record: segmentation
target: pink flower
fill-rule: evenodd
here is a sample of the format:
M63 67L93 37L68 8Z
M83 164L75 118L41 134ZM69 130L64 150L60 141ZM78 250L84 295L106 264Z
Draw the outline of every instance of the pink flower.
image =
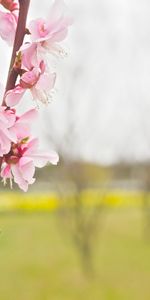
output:
M7 154L10 150L11 146L11 142L15 142L16 140L15 136L13 132L11 132L11 129L14 124L16 119L15 112L14 110L7 110L6 107L1 106L0 109L0 157L1 157L5 154Z
M4 185L9 178L12 186L12 178L17 183L22 190L27 191L28 185L34 183L35 178L33 178L35 171L35 167L40 168L44 166L49 162L55 165L58 161L58 155L54 152L42 152L38 150L38 139L30 139L30 123L34 121L37 116L37 112L34 108L30 110L19 117L15 115L15 110L4 110L4 108L1 108L2 112L0 115L0 122L7 123L11 133L11 135L15 138L10 141L9 139L9 146L7 150L3 155L1 161L2 165L1 170L1 176L3 179ZM6 143L5 139L3 143Z
M40 168L44 166L49 162L55 165L57 164L59 159L57 153L53 152L48 153L46 152L42 152L38 150L38 139L31 139L31 140L27 137L26 137L17 143L13 143L10 151L8 155L4 156L2 165L1 176L3 178L4 184L8 178L9 178L11 182L13 177L15 183L17 183L20 188L24 191L26 192L28 189L28 185L33 184L35 180L34 175L35 171L35 167L36 167Z
M0 34L1 38L7 42L10 47L12 45L14 41L15 35L17 24L18 17L17 16L14 12L7 12L7 13L0 11Z
M48 20L42 19L37 19L30 22L29 26L29 30L31 34L31 38L32 42L40 43L42 47L46 48L48 51L55 52L61 52L62 50L57 44L66 38L68 31L68 26L72 24L72 20L71 19L66 13L66 7L63 0L55 0L55 1L52 7L49 15Z
M41 61L38 67L33 67L32 70L26 71L21 77L19 85L16 86L13 90L9 90L6 94L5 96L5 100L6 104L10 107L12 107L19 103L26 89L30 89L34 100L39 100L44 103L48 103L48 97L49 97L48 93L53 89L55 82L56 78L56 74L54 73L49 73L46 71L46 67L45 62Z
M26 135L27 137L30 133L30 123L34 121L37 116L37 111L34 109L32 109L20 116L21 117L16 116L16 113L14 109L8 109L5 107L0 106L0 156L1 158L4 154L8 154L10 150L12 141L14 143L15 143L19 140L20 140Z
M56 74L54 73L48 73L46 70L46 66L44 62L42 60L39 66L40 67L35 67L30 71L25 72L21 77L20 82L20 86L25 89L30 89L33 97L33 99L37 99L45 104L48 103L48 93L53 89L55 82L56 78Z

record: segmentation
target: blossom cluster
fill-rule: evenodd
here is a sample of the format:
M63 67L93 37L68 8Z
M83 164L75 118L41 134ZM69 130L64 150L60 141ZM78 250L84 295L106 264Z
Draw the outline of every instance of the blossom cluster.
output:
M49 162L53 164L57 164L59 159L57 154L53 151L43 152L39 150L39 143L38 138L33 137L31 133L32 121L37 119L38 111L37 107L30 109L20 116L17 112L17 106L22 99L25 92L29 89L33 99L48 104L49 96L54 87L56 79L56 73L52 71L50 66L47 61L47 53L57 56L62 55L63 51L59 43L64 40L67 35L69 25L71 25L71 18L67 15L66 8L63 0L55 0L52 6L49 14L47 20L42 18L30 21L24 35L23 43L15 54L15 58L13 64L13 69L17 74L15 83L12 89L6 89L4 95L2 103L0 107L0 165L1 171L0 175L5 185L8 178L12 187L13 180L24 191L28 191L28 185L34 183L35 166L41 168ZM20 5L19 0L0 0L0 6L4 9L0 11L0 37L7 42L9 46L14 46L17 27L20 25L18 20ZM26 41L26 36L29 39Z

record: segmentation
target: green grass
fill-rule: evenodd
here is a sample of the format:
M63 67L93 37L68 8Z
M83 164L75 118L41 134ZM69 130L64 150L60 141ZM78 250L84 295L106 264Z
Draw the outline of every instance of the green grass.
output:
M144 239L143 232L143 216L140 209L126 209L118 209L108 210L103 216L102 225L99 225L97 238L94 248L94 273L90 276L85 276L80 264L79 256L73 244L69 231L57 214L53 213L33 214L34 213L22 214L6 214L0 216L0 227L1 231L0 238L0 300L78 300L82 299L91 300L150 300L150 243Z

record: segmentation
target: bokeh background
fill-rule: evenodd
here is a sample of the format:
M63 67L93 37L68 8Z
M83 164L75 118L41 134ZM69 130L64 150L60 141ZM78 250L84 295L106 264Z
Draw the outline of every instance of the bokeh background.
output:
M75 300L84 298L98 300L148 300L150 296L149 278L150 274L150 90L150 3L146 0L81 0L66 0L70 13L75 20L63 45L68 57L56 59L52 63L58 74L55 91L48 107L39 106L39 122L34 125L34 135L40 135L41 146L56 150L60 156L60 162L57 167L49 166L36 172L37 181L26 194L20 192L15 185L12 191L0 184L0 270L0 292L2 300L50 300ZM51 1L47 0L40 1L32 0L28 19L47 16ZM1 40L0 78L3 85L5 84L11 51ZM20 112L34 105L29 92L19 107Z

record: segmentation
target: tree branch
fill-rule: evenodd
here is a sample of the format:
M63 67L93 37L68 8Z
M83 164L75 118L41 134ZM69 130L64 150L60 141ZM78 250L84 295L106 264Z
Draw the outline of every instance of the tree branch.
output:
M5 92L6 92L9 90L14 88L15 87L16 79L17 81L18 72L13 68L16 56L16 53L22 45L25 34L26 28L26 21L29 7L30 1L31 0L19 0L19 14L18 21L15 38L12 55L9 69L6 87ZM3 104L1 105L5 105L5 100L3 100Z

